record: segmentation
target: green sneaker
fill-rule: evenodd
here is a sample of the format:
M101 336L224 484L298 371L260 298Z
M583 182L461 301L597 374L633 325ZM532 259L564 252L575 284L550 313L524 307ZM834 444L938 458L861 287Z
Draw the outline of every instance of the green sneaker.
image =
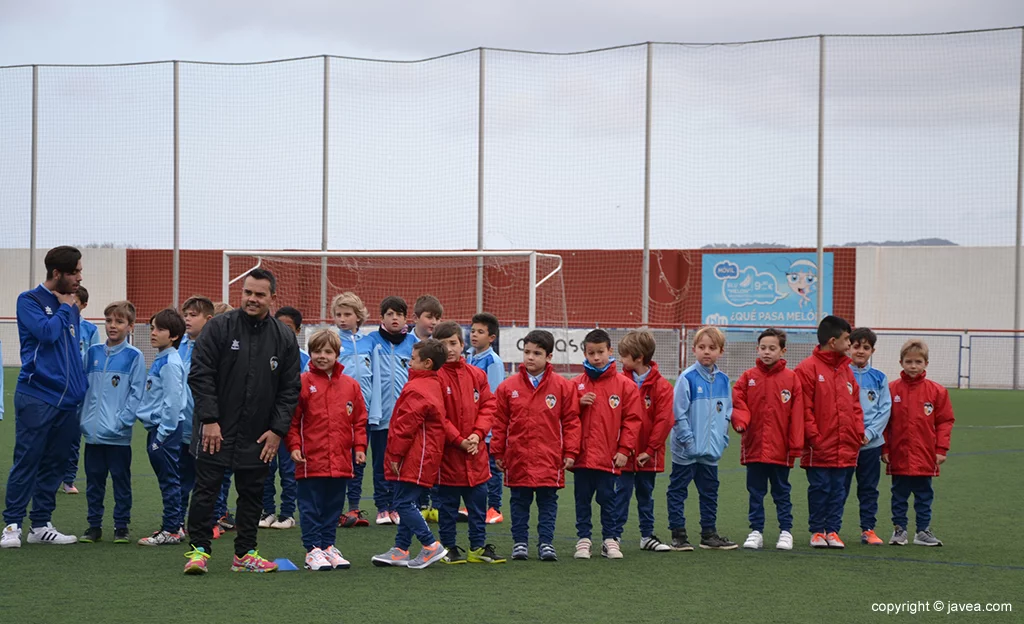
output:
M502 558L497 555L493 544L487 544L483 547L471 550L468 555L468 561L471 563L481 563L494 564L505 563L506 559Z

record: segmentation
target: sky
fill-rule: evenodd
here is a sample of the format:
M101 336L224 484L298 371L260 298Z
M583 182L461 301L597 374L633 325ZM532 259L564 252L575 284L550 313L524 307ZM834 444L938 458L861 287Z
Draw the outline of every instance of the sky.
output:
M867 0L855 3L805 0L685 3L666 0L357 2L260 0L37 2L1 0L0 65L126 63L175 59L235 63L321 55L410 61L484 47L564 53L645 42L737 42L825 34L925 33L1024 26L1024 4L1018 0ZM823 158L826 243L935 237L972 245L1013 245L1017 178L1021 30L943 37L827 39ZM662 45L652 48L651 246L669 248L760 242L814 246L817 197L818 40L801 40L732 46ZM579 56L540 56L490 50L485 55L483 191L485 245L490 248L635 248L643 245L646 47L638 46ZM472 52L422 63L394 64L335 58L330 67L328 238L331 249L455 249L476 247L479 53ZM182 246L197 248L319 248L323 194L323 59L249 66L181 65L180 94ZM72 207L78 243L170 247L172 224L172 72L168 64L96 69L40 68L39 246L66 242L65 216ZM30 186L31 70L0 68L0 247L27 247ZM271 227L239 227L257 215ZM426 237L438 214L450 218Z

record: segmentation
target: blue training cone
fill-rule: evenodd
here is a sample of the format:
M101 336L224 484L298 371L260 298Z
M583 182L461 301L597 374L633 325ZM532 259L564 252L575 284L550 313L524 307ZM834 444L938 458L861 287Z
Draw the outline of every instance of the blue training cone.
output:
M286 558L274 559L274 563L278 565L278 571L284 572L289 571L297 571L300 569L292 562Z

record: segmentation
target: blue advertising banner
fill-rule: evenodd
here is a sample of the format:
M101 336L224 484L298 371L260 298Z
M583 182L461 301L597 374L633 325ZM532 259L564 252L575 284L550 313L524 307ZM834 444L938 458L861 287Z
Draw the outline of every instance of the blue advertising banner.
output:
M824 314L830 314L833 303L833 256L831 252L824 254L824 279L820 279L815 253L776 252L772 253L756 253L704 254L702 264L702 315L705 324L766 327L775 325L816 327L818 315L816 308L818 287L822 289Z

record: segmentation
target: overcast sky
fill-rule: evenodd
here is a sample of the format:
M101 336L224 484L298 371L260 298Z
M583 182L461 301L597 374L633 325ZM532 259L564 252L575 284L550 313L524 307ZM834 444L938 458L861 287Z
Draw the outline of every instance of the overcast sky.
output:
M482 46L566 53L641 42L731 42L825 34L921 33L1024 26L1024 0L721 0L713 2L577 0L343 2L327 0L99 0L77 2L0 0L0 65L180 60L242 62L319 55L415 60ZM965 36L828 40L824 142L826 244L939 237L970 245L1012 245L1016 189L1021 35L1019 29ZM818 42L806 40L742 46L662 46L655 48L652 79L651 240L654 248L686 248L722 243L814 244L817 167ZM489 248L636 248L642 245L646 56L643 46L578 57L487 53L484 167L485 244ZM472 248L476 246L478 57L475 52L417 65L334 60L331 67L330 246L334 249ZM319 248L322 184L322 59L239 68L186 64L181 69L181 198L184 248ZM66 242L171 247L171 65L40 71L39 246ZM27 247L30 167L31 71L0 69L0 205L5 220L0 247ZM275 217L271 235L261 237L236 226L241 214ZM60 220L69 206L76 208L77 240L69 241ZM437 214L453 218L429 238L422 232ZM111 213L130 215L123 227L110 224Z
M811 0L718 0L714 2L682 2L678 0L385 0L371 2L344 0L32 0L1 0L0 9L0 64L65 63L111 63L175 59L237 62L325 54L413 60L479 46L565 52L649 41L700 42L729 42L821 34L894 34L993 28L1024 25L1024 3L1019 0L861 0L854 2Z

